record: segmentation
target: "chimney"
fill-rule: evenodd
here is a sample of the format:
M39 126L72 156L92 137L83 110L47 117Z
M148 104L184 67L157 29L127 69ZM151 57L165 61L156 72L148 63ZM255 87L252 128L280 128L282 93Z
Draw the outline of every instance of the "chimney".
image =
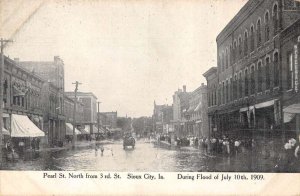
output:
M186 92L186 85L183 85L183 92Z
M204 85L204 83L201 83L202 88Z
M19 58L14 58L15 63L16 62L19 62Z

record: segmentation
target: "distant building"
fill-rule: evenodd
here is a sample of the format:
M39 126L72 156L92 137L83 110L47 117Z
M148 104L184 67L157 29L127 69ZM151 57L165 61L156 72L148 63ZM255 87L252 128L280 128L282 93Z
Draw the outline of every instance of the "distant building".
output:
M188 117L187 125L187 129L188 135L190 135L200 137L208 137L208 128L207 107L208 109L207 102L207 86L202 83L200 87L199 87L190 94L189 104L189 108L186 115L190 117Z
M109 129L113 129L117 128L117 111L115 112L100 112L100 124L105 127Z
M83 120L82 124L90 126L89 131L90 129L90 133L94 133L94 129L96 129L95 125L97 124L97 97L91 92L77 92L77 98L83 105ZM66 95L72 99L76 98L74 92L65 92Z
M155 131L157 133L163 133L165 134L174 130L169 126L170 124L170 122L173 118L173 113L172 106L166 105L157 105L155 101L154 102L154 108L152 117L153 127L151 130Z
M172 124L174 128L175 134L180 137L182 136L186 136L188 134L187 129L187 123L186 123L189 119L188 111L189 107L189 103L190 93L186 91L186 87L184 84L183 89L177 89L179 90L175 92L173 96L173 117Z

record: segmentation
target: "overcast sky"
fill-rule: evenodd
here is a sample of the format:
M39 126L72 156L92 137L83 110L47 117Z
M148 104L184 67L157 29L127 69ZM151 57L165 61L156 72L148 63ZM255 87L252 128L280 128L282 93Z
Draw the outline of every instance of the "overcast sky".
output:
M123 116L127 114L132 117L145 116L151 116L153 111L153 103L155 99L157 104L172 104L172 94L185 83L188 91L192 91L206 81L202 74L211 67L216 65L216 36L246 2L246 0L216 0L182 1L101 1L92 0L88 1L48 1L41 6L23 3L14 9L10 6L8 13L16 13L6 18L16 17L27 10L31 10L27 6L39 7L36 12L31 11L30 19L22 23L13 36L14 43L7 46L5 53L12 58L20 58L20 60L34 60L38 61L53 60L53 56L58 55L65 61L65 91L73 91L74 87L71 83L77 80L83 83L78 90L85 92L93 92L102 103L100 107L100 111L118 111L118 115ZM9 23L13 19L3 21ZM18 18L25 18L24 14Z

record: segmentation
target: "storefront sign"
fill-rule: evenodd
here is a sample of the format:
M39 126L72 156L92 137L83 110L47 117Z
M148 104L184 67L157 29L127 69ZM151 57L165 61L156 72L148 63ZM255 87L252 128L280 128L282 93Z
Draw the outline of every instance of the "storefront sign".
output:
M297 44L295 45L294 46L294 51L295 55L294 55L295 71L295 92L298 92L298 48Z

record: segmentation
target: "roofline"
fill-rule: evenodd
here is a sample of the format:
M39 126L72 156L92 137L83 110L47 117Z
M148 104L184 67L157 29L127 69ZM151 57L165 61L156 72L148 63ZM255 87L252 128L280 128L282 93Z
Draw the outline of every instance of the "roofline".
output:
M77 96L84 95L90 95L94 97L96 99L97 99L96 95L94 93L90 92L77 92ZM68 94L74 94L74 92L72 91L68 91L64 93Z
M212 72L217 72L217 67L212 67L202 75L205 77L205 78L212 74L214 73Z

